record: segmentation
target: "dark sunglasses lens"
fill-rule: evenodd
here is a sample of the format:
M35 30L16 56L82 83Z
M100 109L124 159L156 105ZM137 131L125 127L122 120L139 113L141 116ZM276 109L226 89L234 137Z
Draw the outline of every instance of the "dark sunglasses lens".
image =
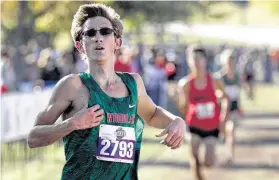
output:
M97 31L93 29L91 29L89 30L84 32L84 35L90 37L94 37L96 35Z
M100 34L103 35L108 35L112 34L113 30L109 28L101 28L100 30Z

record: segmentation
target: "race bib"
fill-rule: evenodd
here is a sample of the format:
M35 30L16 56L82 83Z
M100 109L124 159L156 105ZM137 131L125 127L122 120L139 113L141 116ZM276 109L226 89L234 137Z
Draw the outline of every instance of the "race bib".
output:
M128 163L133 163L135 154L135 133L134 128L128 127L115 126L111 125L107 125L102 124L100 127L98 142L97 154L96 155L97 159L107 161L117 162Z
M202 121L202 119L211 118L214 116L215 108L214 103L212 102L208 102L206 103L200 103L196 105L196 112L197 118L201 119Z

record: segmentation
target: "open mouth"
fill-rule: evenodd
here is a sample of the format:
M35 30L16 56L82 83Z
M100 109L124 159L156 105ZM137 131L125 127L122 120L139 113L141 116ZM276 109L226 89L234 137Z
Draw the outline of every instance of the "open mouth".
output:
M99 46L94 49L96 50L104 50L104 48L100 46Z

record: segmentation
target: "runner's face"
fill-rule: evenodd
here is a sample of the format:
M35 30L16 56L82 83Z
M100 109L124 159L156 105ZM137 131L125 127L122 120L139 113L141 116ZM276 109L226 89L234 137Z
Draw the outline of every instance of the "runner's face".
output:
M88 57L89 61L96 61L98 65L99 64L103 64L109 60L113 62L114 53L116 48L118 47L117 40L115 37L111 22L107 19L103 17L98 16L96 17L87 19L84 24L83 27L83 33L81 37L82 45L83 50L85 55Z
M192 65L191 65L194 70L197 71L205 71L206 69L206 60L203 54L199 52L197 52L193 54Z

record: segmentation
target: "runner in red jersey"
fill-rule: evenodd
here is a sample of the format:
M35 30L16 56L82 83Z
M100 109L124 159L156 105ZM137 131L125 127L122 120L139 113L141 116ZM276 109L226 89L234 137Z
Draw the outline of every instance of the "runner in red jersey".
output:
M185 118L190 132L190 151L191 159L190 163L194 173L195 178L198 180L203 180L203 177L201 173L201 165L209 167L215 164L215 147L220 130L223 134L225 123L229 110L228 108L229 104L228 98L226 94L221 80L214 78L206 71L206 54L204 48L194 47L189 50L188 62L191 72L189 75L181 79L178 84L178 93L177 100L179 109ZM199 151L201 142L205 143L205 156L204 161L202 164L199 158ZM219 97L222 101L220 110Z
M217 99L213 85L213 81L209 73L205 73L205 79L206 83L204 87L205 88L200 89L196 85L197 77L193 77L193 75L190 76L192 76L189 80L189 86L188 97L189 107L185 118L187 123L190 128L198 128L203 130L210 131L215 129L218 128L219 124L219 120L220 112L218 105Z

